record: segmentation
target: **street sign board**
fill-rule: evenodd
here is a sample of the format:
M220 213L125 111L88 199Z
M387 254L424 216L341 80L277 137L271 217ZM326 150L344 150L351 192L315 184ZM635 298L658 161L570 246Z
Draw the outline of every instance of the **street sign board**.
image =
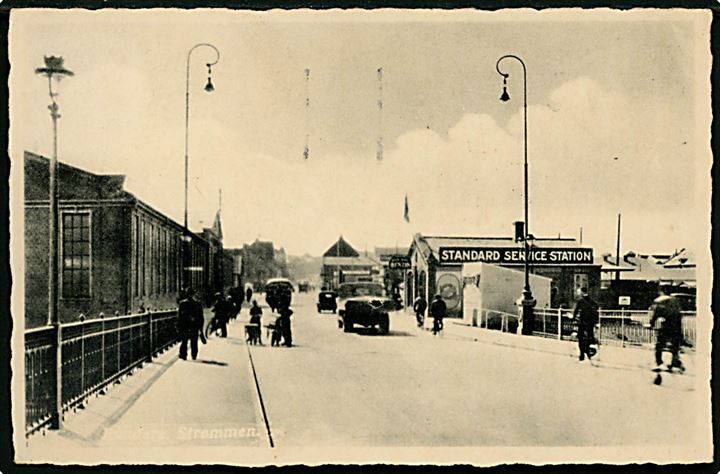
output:
M411 268L411 264L409 258L405 256L396 256L391 257L388 264L388 269L400 269L402 270Z
M629 306L631 303L631 297L629 296L619 296L618 300L618 304L621 306Z
M521 264L525 263L525 252L523 247L439 247L439 259L441 264L459 264L473 262L481 262L506 265ZM593 264L593 251L589 248L541 248L533 247L529 252L529 263L537 265L564 265Z

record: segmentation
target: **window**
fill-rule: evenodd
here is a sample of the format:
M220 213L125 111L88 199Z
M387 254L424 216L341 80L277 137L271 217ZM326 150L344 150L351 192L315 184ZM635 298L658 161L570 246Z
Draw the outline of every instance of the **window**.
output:
M90 213L64 212L62 216L62 264L61 268L62 288L62 298L90 298L91 255L90 244Z
M140 245L141 239L140 232L140 228L138 220L138 216L134 214L132 218L132 276L133 296L139 296L140 286L139 278L140 272L139 273L140 261Z

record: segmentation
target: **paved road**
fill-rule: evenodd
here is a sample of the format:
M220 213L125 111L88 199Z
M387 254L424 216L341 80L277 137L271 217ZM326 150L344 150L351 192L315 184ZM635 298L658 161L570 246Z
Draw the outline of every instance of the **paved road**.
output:
M533 446L645 445L690 442L698 421L687 417L688 407L699 402L690 377L672 381L662 388L651 385L650 374L637 368L614 366L596 368L578 364L569 354L565 355L479 343L450 333L438 337L414 327L411 316L400 312L391 315L391 334L384 336L367 333L346 334L337 327L335 314L316 314L313 295L300 294L295 297L293 323L296 348L253 346L251 350L274 441L277 446Z

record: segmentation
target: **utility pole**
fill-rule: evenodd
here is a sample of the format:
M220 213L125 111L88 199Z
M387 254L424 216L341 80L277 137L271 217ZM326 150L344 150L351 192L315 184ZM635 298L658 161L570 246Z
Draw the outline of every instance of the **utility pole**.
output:
M616 281L620 281L620 272L619 268L620 262L620 246L621 224L621 215L622 214L618 213L617 228L616 254L616 265L618 268L616 271Z

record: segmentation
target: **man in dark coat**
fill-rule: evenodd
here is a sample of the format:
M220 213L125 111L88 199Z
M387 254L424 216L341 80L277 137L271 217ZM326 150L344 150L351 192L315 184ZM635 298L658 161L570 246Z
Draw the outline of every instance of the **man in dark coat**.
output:
M248 286L245 291L246 296L246 300L249 304L251 301L251 297L252 299L253 292L252 288Z
M215 296L215 304L212 310L215 315L216 323L215 327L221 329L221 337L227 337L227 324L235 309L231 302L226 299L222 292L218 292Z
M254 330L258 341L262 346L261 329L260 331L261 326L262 310L258 305L256 300L252 300L252 306L250 309L250 321L249 319L250 324L254 324L258 326Z
M196 359L198 354L198 338L204 324L203 309L202 304L195 299L195 295L192 288L188 288L185 293L185 298L180 301L178 309L178 322L177 327L180 340L181 341L179 353L179 357L185 361L187 358L187 346L189 340L190 342L192 359Z
M425 312L427 308L427 302L422 296L418 296L415 300L413 306L413 310L415 311L417 323L419 327L423 327L424 325Z
M594 341L594 327L598 320L598 306L596 302L589 297L587 288L584 287L579 290L580 297L575 306L573 316L577 321L578 325L578 342L580 354L579 359L580 362L584 361L586 354L589 360L592 356L590 348L590 344Z
M445 316L447 311L447 307L440 294L436 294L435 298L430 307L430 315L433 319L433 334L435 335L443 329L443 319Z
M281 325L282 334L283 340L283 345L290 347L292 346L292 334L291 323L290 318L293 312L287 305L284 305L279 308L278 312L279 316L278 319Z
M672 356L672 360L669 369L676 368L684 371L684 367L679 357L679 350L682 339L682 316L680 303L676 298L666 293L666 292L661 286L659 289L659 296L654 301L650 326L655 328L655 324L659 322L660 326L658 330L655 351L655 360L658 367L663 366L662 353L668 345Z

